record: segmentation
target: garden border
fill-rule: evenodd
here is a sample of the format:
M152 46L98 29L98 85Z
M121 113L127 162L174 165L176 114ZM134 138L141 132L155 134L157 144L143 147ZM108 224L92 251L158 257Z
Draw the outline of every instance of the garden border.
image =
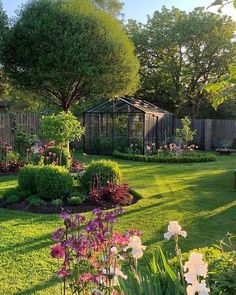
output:
M145 162L164 163L193 163L208 162L212 162L216 161L216 157L213 153L207 152L202 152L202 154L197 156L198 157L181 156L183 157L178 156L174 156L158 157L155 155L149 156L145 155L133 154L129 154L123 153L116 151L113 152L113 157L125 160L129 160Z

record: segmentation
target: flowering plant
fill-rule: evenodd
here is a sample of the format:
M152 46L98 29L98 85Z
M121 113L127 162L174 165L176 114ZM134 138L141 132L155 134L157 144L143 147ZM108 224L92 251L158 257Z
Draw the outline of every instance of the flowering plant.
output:
M66 294L67 287L70 287L72 294L91 294L95 295L110 294L117 294L119 282L119 278L128 279L122 270L122 266L127 261L129 265L136 264L138 259L142 257L145 247L141 243L140 237L141 233L135 230L128 231L122 234L115 231L114 226L118 219L118 216L124 211L120 208L106 213L99 209L93 210L91 220L86 221L84 217L78 214L72 216L67 212L63 212L60 216L64 221L64 228L57 229L52 235L53 240L57 242L51 248L51 253L52 257L58 259L60 268L56 274L58 278L62 279L62 285L61 294Z

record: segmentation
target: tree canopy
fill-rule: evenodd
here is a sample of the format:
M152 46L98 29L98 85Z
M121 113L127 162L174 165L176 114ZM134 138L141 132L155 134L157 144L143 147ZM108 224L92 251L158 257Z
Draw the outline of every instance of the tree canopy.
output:
M163 7L161 11L156 11L153 16L149 18L146 26L131 20L127 26L127 29L135 45L137 54L139 58L141 66L141 87L137 94L163 107L180 115L187 114L193 118L197 116L200 107L206 100L207 96L207 92L202 90L205 83L212 81L217 78L222 74L226 72L235 57L236 49L235 43L232 40L235 29L235 24L230 17L223 16L208 12L201 8L197 8L188 14L175 8L169 9Z
M8 27L8 18L4 10L3 9L2 1L0 1L0 99L4 98L8 93L10 89L10 84L5 74L2 66L3 58L3 48L4 40L6 40L9 28Z
M106 12L107 12L114 17L118 17L122 15L122 11L124 4L125 3L118 1L120 0L92 0L93 3L99 8Z
M47 100L59 106L66 112L75 103L91 97L96 97L100 96L112 98L118 96L132 94L136 89L139 81L138 76L139 63L134 54L134 49L120 23L108 14L103 12L86 0L32 0L27 3L19 13L18 17L11 29L4 46L4 68L15 85L45 96Z

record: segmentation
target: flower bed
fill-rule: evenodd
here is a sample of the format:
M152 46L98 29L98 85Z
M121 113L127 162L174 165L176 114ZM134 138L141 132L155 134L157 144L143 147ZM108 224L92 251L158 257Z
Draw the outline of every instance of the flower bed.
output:
M72 173L65 167L52 164L50 165L27 165L20 170L18 183L20 187L7 189L3 194L3 198L0 202L0 206L6 208L16 210L28 211L36 213L59 213L63 208L72 212L87 212L99 206L104 209L110 209L121 205L126 206L136 203L141 197L140 195L126 184L118 182L122 179L122 174L116 162L103 160L104 161L93 161L87 168L82 164L77 161L74 164Z
M179 154L163 154L159 153L154 155L147 155L131 154L123 153L116 151L114 151L113 156L116 158L121 158L119 159L138 161L148 162L167 163L185 163L206 162L211 162L216 161L216 157L213 153L207 152L196 151L183 153Z

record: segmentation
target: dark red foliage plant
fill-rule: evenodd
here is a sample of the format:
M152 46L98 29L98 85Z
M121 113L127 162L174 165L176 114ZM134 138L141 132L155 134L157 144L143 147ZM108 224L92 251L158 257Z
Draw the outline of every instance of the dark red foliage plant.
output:
M118 205L127 205L132 204L133 200L133 196L129 193L129 186L126 184L117 184L110 182L105 186L95 187L90 190L89 196L92 201L98 204L106 203L110 203Z

